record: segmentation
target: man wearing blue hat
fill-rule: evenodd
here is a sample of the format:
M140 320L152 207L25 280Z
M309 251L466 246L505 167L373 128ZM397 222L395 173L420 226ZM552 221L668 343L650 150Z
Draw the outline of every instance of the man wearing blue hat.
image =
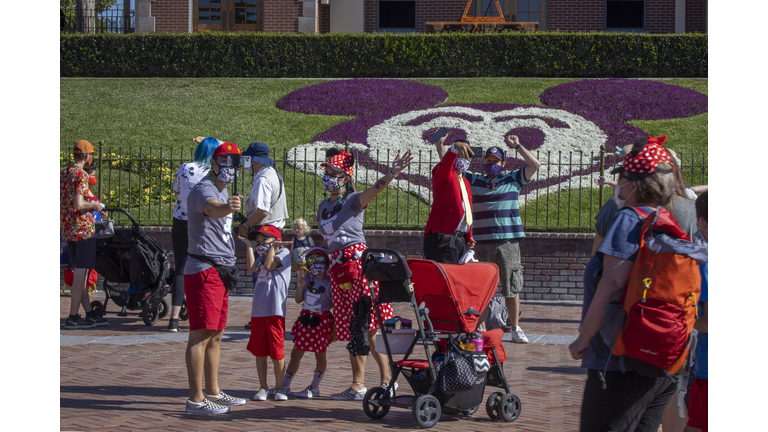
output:
M522 146L517 135L508 135L505 139L508 147L516 151L524 160L526 165L518 170L503 173L506 162L505 150L495 146L489 148L486 152L484 160L484 174L464 172L463 176L470 182L473 204L474 238L477 243L474 250L478 260L498 264L502 286L502 290L512 327L511 333L512 341L518 343L528 343L528 339L518 324L518 318L520 307L519 295L523 284L523 279L519 241L525 237L519 211L518 196L521 189L529 181L539 168L540 163L534 155ZM453 146L464 147L470 152L468 144L458 142ZM437 149L441 157L445 150L438 144ZM485 323L487 316L487 310L481 318L481 322Z
M269 156L270 150L268 146L259 142L254 142L241 154L251 157L250 167L243 167L253 173L253 181L251 190L244 204L244 209L246 213L247 221L239 226L238 234L246 238L250 228L262 225L272 225L279 229L283 229L285 225L285 220L289 217L287 209L285 189L283 180L274 167L274 160Z

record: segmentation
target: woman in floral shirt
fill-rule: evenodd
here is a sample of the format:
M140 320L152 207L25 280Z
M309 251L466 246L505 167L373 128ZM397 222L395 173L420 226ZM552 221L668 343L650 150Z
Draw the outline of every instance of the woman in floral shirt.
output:
M173 211L172 244L175 260L175 267L176 271L173 284L171 315L167 331L178 332L178 319L184 296L183 270L186 262L188 242L187 215L187 198L190 191L199 181L207 175L210 168L210 160L215 149L222 142L212 137L207 137L195 142L199 142L195 152L193 162L185 163L178 168L173 186L173 191L178 197Z

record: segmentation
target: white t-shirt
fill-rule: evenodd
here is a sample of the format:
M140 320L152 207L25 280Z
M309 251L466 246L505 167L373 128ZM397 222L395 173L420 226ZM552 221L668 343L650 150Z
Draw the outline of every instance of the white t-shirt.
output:
M250 218L257 209L269 212L273 198L273 188L267 176L269 167L264 166L254 176L253 184L249 194L244 203L244 209L247 218ZM273 223L276 228L281 229L285 228L285 220L280 220ZM280 194L280 191L275 192ZM277 173L272 169L275 174Z
M187 199L190 191L198 182L208 174L209 169L203 165L196 162L191 162L182 164L177 171L173 185L173 190L178 194L176 204L172 214L173 218L181 220L187 220Z

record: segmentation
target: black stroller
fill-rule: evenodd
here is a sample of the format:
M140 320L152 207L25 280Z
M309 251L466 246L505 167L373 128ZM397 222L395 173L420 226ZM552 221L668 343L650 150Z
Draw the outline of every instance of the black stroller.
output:
M174 269L168 258L173 253L166 250L151 237L142 231L139 226L127 211L117 208L105 208L106 211L124 213L132 223L131 227L114 227L114 235L108 236L102 235L96 238L96 271L104 278L103 287L105 294L105 304L97 300L91 302L91 307L103 316L107 313L107 305L111 299L121 310L115 313L119 316L128 316L128 311L142 310L136 314L141 316L147 326L153 326L158 319L166 316L169 309L168 303L164 298L170 291L170 285L174 275ZM186 309L183 305L179 318L186 319Z
M415 313L419 331L397 334L396 330L382 328L381 335L393 376L387 388L392 388L401 372L416 395L403 396L388 392L380 387L369 389L363 400L363 410L372 420L384 417L392 406L412 410L415 424L428 429L437 423L443 413L451 415L473 415L482 403L486 385L502 388L504 392L493 392L486 401L486 412L492 420L515 421L521 413L521 400L512 393L504 375L503 362L507 359L501 340L504 332L500 329L482 332L483 351L471 354L487 361L479 371L475 370L477 378L468 390L449 393L440 388L436 369L450 344L455 348L459 341L466 341L469 334L475 331L481 313L488 305L496 290L499 277L498 267L491 263L470 263L466 265L439 264L433 261L411 259L406 261L399 252L389 249L367 249L362 257L363 269L367 278L379 282L379 297L373 301L379 322L383 322L377 304L389 302L410 302ZM393 361L391 347L403 336L400 353L404 354L403 360ZM410 359L416 344L423 346L425 359ZM479 359L474 356L476 368Z

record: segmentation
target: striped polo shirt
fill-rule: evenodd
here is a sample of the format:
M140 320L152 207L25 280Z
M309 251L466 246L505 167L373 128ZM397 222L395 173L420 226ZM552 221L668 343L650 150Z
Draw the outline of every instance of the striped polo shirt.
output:
M474 222L472 227L474 239L479 243L493 243L509 239L525 237L518 204L518 196L521 189L527 182L524 175L524 167L514 171L492 178L482 174L463 172L464 177L470 182L473 201L473 216ZM492 181L495 186L492 191L489 187Z

